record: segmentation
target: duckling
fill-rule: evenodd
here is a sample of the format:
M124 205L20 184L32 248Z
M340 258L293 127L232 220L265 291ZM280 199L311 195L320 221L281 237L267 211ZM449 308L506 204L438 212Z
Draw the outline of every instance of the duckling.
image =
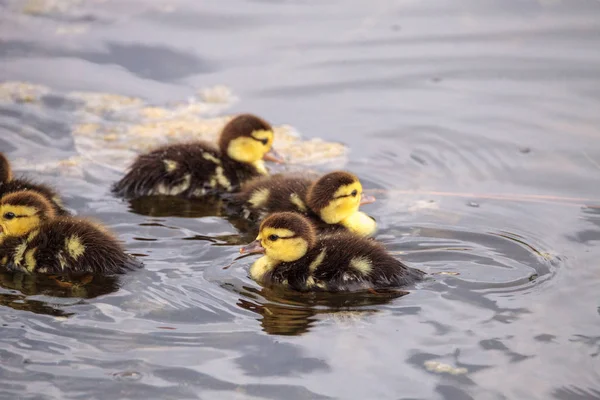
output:
M417 269L410 268L388 254L382 246L374 241L351 233L342 231L327 235L317 236L314 228L308 219L299 213L285 212L271 214L261 224L259 234L255 242L240 249L240 253L265 253L250 267L250 276L260 284L282 284L298 291L347 291L391 288L411 284L422 279L425 273Z
M54 210L57 215L66 216L70 215L69 211L65 209L61 198L53 189L48 186L42 184L34 183L26 179L13 179L12 169L8 160L3 153L0 152L0 198L9 193L26 190L34 191L46 197L51 203Z
M112 187L113 193L120 197L133 198L148 195L165 195L187 197L199 197L209 194L237 190L240 184L253 177L268 174L263 160L282 162L281 158L272 148L274 136L272 126L257 116L249 114L243 114L236 117L226 124L220 135L217 148L211 144L203 141L166 145L137 157L124 177Z
M110 274L120 273L142 266L141 262L126 254L117 240L103 227L81 218L65 217L56 216L52 205L46 197L33 191L22 191L8 194L0 200L0 264L9 270L31 273L48 273L52 274L69 273L87 273Z
M235 195L232 203L234 208L241 208L245 217L254 220L261 219L269 213L276 212L294 211L307 215L316 226L319 232L332 232L338 230L348 230L362 236L370 236L376 231L376 220L359 210L360 205L368 204L374 202L376 198L364 194L360 180L353 174L343 171L335 171L316 178L300 175L276 175L256 178L243 185L241 191Z

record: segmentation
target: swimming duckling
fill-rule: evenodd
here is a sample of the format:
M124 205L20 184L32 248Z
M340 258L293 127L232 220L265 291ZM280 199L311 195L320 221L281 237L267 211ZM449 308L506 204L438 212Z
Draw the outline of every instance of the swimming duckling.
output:
M54 210L57 215L66 216L71 214L64 207L61 198L53 189L46 185L34 183L26 179L13 179L12 170L9 162L3 153L0 152L0 198L9 193L27 190L35 191L46 197L51 203Z
M107 274L122 273L126 270L141 267L142 263L125 253L118 241L103 227L81 218L63 217L56 217L52 204L41 194L31 191L9 193L0 200L0 264L9 270L19 271L27 273L96 273Z
M317 228L318 232L330 232L338 230L348 230L362 236L370 236L376 231L376 220L359 210L360 205L368 204L374 202L376 198L364 194L360 180L353 174L343 171L336 171L324 175L317 179L301 175L284 175L280 174L269 177L256 178L243 185L240 193L236 194L233 201L234 208L241 205L245 217L253 220L260 219L270 213L275 212L295 211L305 214Z
M381 245L371 240L343 231L317 237L314 228L308 219L300 214L291 212L273 213L263 221L256 241L240 250L241 253L265 253L250 267L250 277L263 284L282 284L298 291L341 291L390 288L411 284L422 279L425 273L417 269L410 268L388 254Z
M272 149L274 134L270 124L258 117L250 114L244 114L236 117L226 124L220 135L217 148L211 144L203 141L166 145L137 157L127 174L113 186L113 192L120 197L133 198L148 195L166 195L186 197L198 197L208 194L237 190L240 184L256 176L268 174L263 160L281 162L281 158Z

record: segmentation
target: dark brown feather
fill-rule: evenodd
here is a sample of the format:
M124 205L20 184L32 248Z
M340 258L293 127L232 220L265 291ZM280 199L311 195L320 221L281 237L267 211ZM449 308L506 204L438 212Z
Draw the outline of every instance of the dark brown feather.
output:
M200 141L192 143L185 143L162 146L148 153L138 156L125 176L113 186L112 190L116 195L127 198L132 198L149 195L158 194L159 186L169 189L180 187L186 180L186 176L189 176L189 184L186 188L176 195L182 197L197 197L237 189L242 182L261 174L252 166L238 162L222 154L213 146L209 143ZM211 187L209 183L214 176L218 167L223 167L223 175L231 182L231 189L221 186ZM176 163L176 167L169 171L165 161L171 161ZM212 158L220 160L220 164L215 162ZM204 157L209 154L209 158Z
M0 154L0 184L5 183L11 180L12 175L12 171L8 160L1 151Z
M312 185L307 194L306 200L310 209L317 213L322 209L327 206L332 199L332 195L342 186L351 184L360 180L354 175L344 171L336 171L325 175L324 175Z
M293 212L282 212L272 214L261 223L260 230L262 230L266 227L277 229L289 229L293 231L295 235L304 239L308 244L309 248L314 247L316 240L316 233L314 227L308 219L297 213Z
M376 242L347 232L339 232L334 234L322 236L305 256L295 262L282 262L265 278L281 285L285 280L293 290L304 291L324 290L329 291L344 291L393 288L409 285L421 280L425 273L417 269L411 268L388 254L384 248ZM350 265L352 259L357 257L366 257L372 264L372 271L365 277ZM309 266L319 255L324 249L326 254L321 264L317 267L312 276L315 281L323 283L325 287L307 286L307 280L311 275L309 271Z
M56 215L67 216L71 213L55 200L60 198L57 192L47 185L35 183L25 178L11 179L12 175L10 165L4 154L0 153L0 199L11 193L27 190L36 192L42 195L51 203Z
M296 212L303 212L299 207L290 200L293 194L297 195L299 199L305 203L308 189L315 179L307 174L277 174L270 176L263 176L255 178L242 185L240 192L235 194L228 207L229 212L234 213L243 213L245 217L253 221L263 218L267 213L291 211ZM251 197L261 190L270 190L264 205L256 206L250 204Z
M21 254L26 254L29 250L36 249L34 256L36 263L35 269L28 272L37 272L45 267L45 273L76 273L111 274L123 273L131 269L142 267L142 262L126 254L120 243L108 233L87 220L68 217L58 217L41 225L38 234L29 241L27 236L19 237L9 237L0 244L0 260L8 255L6 269L27 272L25 260L23 258L15 259L15 251L18 246L25 244L26 248ZM76 236L85 249L78 257L74 257L67 247L67 240ZM61 259L64 267L61 266Z
M273 129L271 125L256 115L250 114L242 114L237 116L227 123L224 127L219 138L218 143L219 148L222 154L227 154L227 147L232 140L242 136L249 136L252 132L260 130L267 130L272 131Z
M285 283L294 290L303 291L325 290L330 291L349 291L356 290L393 288L412 284L422 279L425 273L417 269L411 268L389 254L382 245L373 240L361 237L350 232L342 231L316 237L314 229L308 219L297 213L275 213L266 218L261 225L261 230L267 227L288 229L306 240L308 244L308 251L304 256L294 262L282 262L264 276L263 281L269 284L281 284ZM367 260L370 266L370 271L365 275L352 266L352 262L360 259ZM310 264L318 258L322 251L326 252L321 262L312 273L309 269ZM323 287L307 284L309 277L316 282L322 283Z

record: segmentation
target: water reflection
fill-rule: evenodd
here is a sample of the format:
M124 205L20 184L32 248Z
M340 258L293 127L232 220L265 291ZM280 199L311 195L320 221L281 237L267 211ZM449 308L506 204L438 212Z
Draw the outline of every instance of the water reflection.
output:
M155 217L177 217L198 218L210 216L222 216L223 200L217 197L213 197L207 196L200 199L191 199L181 198L174 196L144 196L135 199L129 200L130 210L135 213L141 215Z
M146 268L115 293L117 283L93 290L94 282L41 282L33 277L0 276L3 331L0 343L0 390L11 397L96 398L307 398L456 399L479 398L585 399L599 397L597 363L600 354L597 263L599 234L598 150L599 4L596 0L564 2L539 0L404 2L234 0L235 6L186 0L97 2L0 0L2 79L23 82L0 85L0 149L16 157L16 169L57 186L76 211L97 217L114 229L130 251L148 254ZM323 298L258 287L247 278L247 268L221 268L237 255L237 242L246 242L244 221L223 218L219 205L176 199L143 199L121 208L107 190L136 153L172 141L206 139L213 142L228 113L254 111L278 123L289 123L314 140L309 147L292 138L294 128L282 129L281 153L291 152L313 166L332 154L317 138L344 143L333 155L371 186L386 190L369 210L382 224L378 237L396 255L433 276L408 296L361 294ZM194 92L207 84L230 85L208 94ZM361 321L350 329L331 322L356 317ZM78 305L60 309L59 302Z
M300 335L308 332L317 320L319 315L351 315L356 316L376 314L380 309L369 307L387 304L394 300L410 293L402 290L388 290L366 291L347 293L325 293L317 292L307 293L297 292L278 287L257 289L252 287L243 286L241 291L236 291L246 297L239 299L236 305L241 308L261 315L260 321L263 331L275 335Z
M89 299L115 292L119 289L119 277L113 276L100 276L88 274L76 276L58 275L32 275L19 272L12 272L0 271L0 287L6 290L10 293L0 293L0 304L17 310L54 316L68 316L73 315L51 305L47 301L39 300L32 297L41 295L62 298L70 298Z
M9 290L16 290L26 296L43 295L58 297L76 297L89 299L114 292L119 289L119 277L115 276L104 276L87 274L83 275L46 275L40 274L32 275L19 272L12 272L0 271L0 286Z

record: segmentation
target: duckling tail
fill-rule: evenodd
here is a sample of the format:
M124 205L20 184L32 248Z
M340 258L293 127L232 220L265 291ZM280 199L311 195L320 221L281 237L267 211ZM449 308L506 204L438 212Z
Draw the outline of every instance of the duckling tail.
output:
M127 255L126 258L123 263L122 269L124 272L128 270L135 270L140 269L144 267L144 263L138 259L132 256Z

